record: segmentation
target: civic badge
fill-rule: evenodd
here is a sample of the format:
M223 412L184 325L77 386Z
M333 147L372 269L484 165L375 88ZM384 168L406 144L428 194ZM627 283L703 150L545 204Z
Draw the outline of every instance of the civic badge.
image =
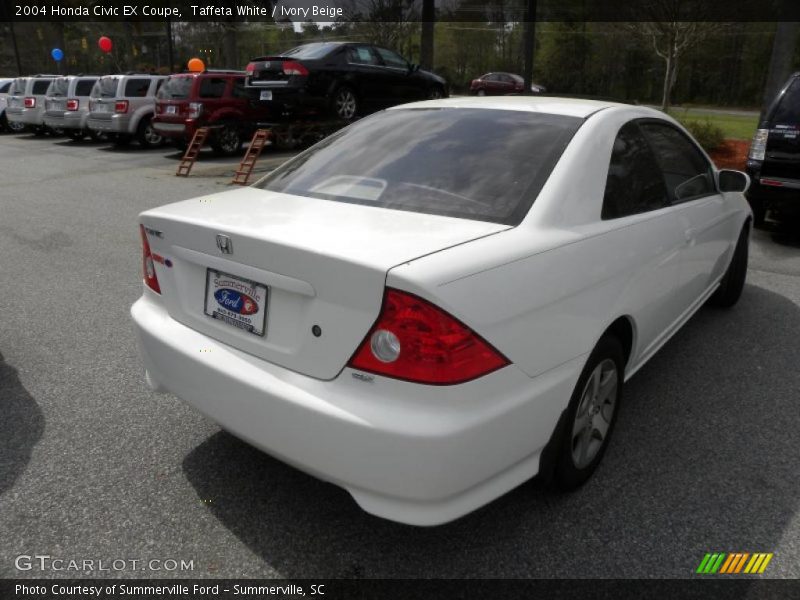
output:
M230 237L222 234L216 234L216 240L217 246L222 254L233 254L233 250L232 241Z

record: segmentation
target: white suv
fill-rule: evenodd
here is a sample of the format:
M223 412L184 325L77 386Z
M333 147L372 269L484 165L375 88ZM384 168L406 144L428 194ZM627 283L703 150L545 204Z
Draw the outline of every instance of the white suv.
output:
M168 77L149 74L125 74L104 76L99 79L92 90L87 125L91 131L108 134L119 144L126 144L135 136L143 147L155 147L163 144L163 139L153 128L151 123L155 108L155 94Z
M48 90L45 102L44 124L51 129L61 129L74 140L79 141L90 133L87 126L89 115L89 109L90 93L99 77L95 76L65 76L53 80Z
M6 110L6 115L10 125L19 128L28 128L38 135L43 135L47 131L44 122L44 108L46 92L50 84L57 76L51 75L36 75L31 77L24 77L15 79L9 91L8 104Z

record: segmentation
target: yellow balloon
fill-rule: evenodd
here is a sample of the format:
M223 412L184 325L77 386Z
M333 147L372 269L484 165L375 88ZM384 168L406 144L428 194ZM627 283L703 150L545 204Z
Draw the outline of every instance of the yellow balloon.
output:
M188 66L189 71L194 72L201 72L205 70L205 64L201 59L197 58L193 58L188 61L187 67Z

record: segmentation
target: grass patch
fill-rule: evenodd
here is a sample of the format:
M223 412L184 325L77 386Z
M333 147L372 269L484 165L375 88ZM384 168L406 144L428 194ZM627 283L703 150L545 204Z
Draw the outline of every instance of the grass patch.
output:
M719 114L711 114L703 112L697 112L691 109L672 108L668 113L685 125L692 123L709 123L718 127L722 130L725 139L744 140L750 141L758 125L758 116L750 116Z

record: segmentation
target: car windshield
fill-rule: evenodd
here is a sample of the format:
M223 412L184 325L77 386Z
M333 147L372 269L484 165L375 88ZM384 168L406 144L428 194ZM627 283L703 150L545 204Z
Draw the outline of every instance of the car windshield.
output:
M69 79L65 78L54 79L47 93L52 96L63 96L67 95L69 86Z
M360 121L326 139L274 171L255 185L266 190L328 200L400 210L516 225L521 221L582 120L574 117L521 111L459 108L389 109Z
M167 79L157 93L157 98L165 100L176 99L187 99L190 93L194 77L190 76L174 76Z
M116 96L119 79L119 77L103 77L97 81L91 93L91 97L96 98L107 98Z
M297 58L300 59L315 59L322 58L335 48L339 47L339 44L327 42L321 42L319 43L312 43L296 47L281 54L280 56Z

